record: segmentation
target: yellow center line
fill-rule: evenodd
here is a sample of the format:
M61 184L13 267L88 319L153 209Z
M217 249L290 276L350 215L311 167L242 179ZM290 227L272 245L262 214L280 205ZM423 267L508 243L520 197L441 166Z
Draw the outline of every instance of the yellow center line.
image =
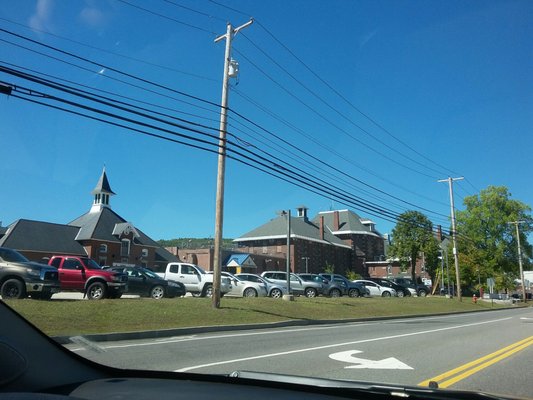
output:
M457 382L497 362L502 360L519 351L533 344L533 335L527 338L505 347L490 354L446 372L435 377L426 380L417 384L420 386L428 386L430 381L434 381L439 383L439 387L448 387ZM444 380L453 376L455 376L453 379ZM456 375L466 370L468 370L460 375Z

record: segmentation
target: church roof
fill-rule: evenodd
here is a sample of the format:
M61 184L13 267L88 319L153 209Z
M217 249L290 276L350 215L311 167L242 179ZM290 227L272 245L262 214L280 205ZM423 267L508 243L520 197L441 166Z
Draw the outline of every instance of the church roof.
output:
M105 168L104 169L98 181L96 186L91 193L94 194L101 193L105 193L113 195L115 194L111 189L106 173Z

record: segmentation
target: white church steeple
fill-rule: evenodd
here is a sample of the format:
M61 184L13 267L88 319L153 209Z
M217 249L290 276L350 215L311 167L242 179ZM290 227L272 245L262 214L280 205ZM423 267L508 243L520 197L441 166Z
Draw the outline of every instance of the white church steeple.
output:
M116 194L111 190L104 166L102 174L96 186L91 193L94 195L93 205L92 206L90 212L97 212L106 207L111 208L109 204L109 197Z

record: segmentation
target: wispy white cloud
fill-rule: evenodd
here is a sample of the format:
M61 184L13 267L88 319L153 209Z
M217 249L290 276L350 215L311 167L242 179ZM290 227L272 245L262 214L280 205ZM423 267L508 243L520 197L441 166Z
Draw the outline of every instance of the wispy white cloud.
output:
M29 19L28 23L30 27L36 30L50 30L50 23L54 1L52 0L38 0L36 6L35 12Z
M85 6L80 12L79 16L80 20L89 26L95 28L99 28L103 27L107 23L109 19L109 15L105 12L96 6L92 1L88 1Z

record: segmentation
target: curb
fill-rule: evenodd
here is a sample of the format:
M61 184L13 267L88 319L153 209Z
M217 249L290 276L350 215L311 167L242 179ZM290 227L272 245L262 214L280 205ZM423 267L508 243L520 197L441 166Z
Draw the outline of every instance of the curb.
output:
M477 312L491 312L505 310L510 308L500 308L496 310L489 309L431 314L414 314L398 316L370 317L336 320L295 320L270 323L263 323L236 325L227 325L177 328L151 331L124 332L83 335L83 338L92 342L98 342L132 340L150 339L189 335L203 333L260 329L267 329L289 327L316 325L380 321L395 319L405 319L438 316L465 314ZM62 345L73 343L80 336L55 336L51 339Z

